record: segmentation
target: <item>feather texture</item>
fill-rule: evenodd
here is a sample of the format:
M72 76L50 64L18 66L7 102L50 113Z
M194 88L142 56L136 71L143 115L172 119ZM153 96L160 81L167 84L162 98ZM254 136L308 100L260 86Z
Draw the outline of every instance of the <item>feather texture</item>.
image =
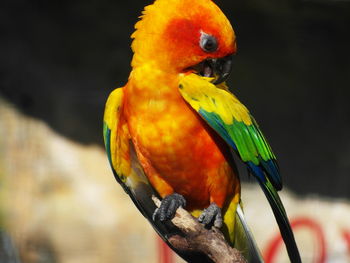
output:
M179 86L179 90L183 97L201 116L236 152L243 162L245 162L250 172L255 176L259 183L270 204L286 245L291 262L299 263L301 260L291 227L283 205L277 193L282 187L282 183L275 156L255 121L244 105L240 103L236 97L225 89L218 88L209 81L210 79L193 74L183 75Z
M103 127L103 134L106 152L115 178L132 200L135 205L145 218L150 222L152 226L159 235L168 245L172 249L188 262L208 262L207 258L202 255L184 253L176 249L168 242L168 238L174 235L183 235L170 221L164 222L151 220L156 207L152 200L152 196L160 197L148 180L140 163L133 143L124 120L123 111L123 88L118 88L111 93L107 101L105 109Z
M190 74L183 77L180 83L179 90L184 98L208 123L237 153L240 157L252 170L257 171L257 175L264 179L264 171L277 190L282 189L282 183L276 159L270 147L260 130L256 122L247 109L235 96L224 89L218 88L214 85L210 83L208 78L204 78L194 74Z
M256 263L260 262L264 262L256 243L251 232L244 216L242 208L240 204L237 205L235 216L236 214L235 227L234 226L235 232L234 234L235 238L235 248L236 248L240 251L241 251L247 261Z

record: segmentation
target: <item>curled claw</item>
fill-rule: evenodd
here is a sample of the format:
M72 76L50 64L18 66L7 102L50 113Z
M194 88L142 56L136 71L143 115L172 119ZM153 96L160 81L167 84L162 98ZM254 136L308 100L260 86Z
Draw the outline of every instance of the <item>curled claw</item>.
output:
M186 206L186 201L185 199L182 195L175 193L172 194L167 196L161 201L161 203L160 207L155 210L152 217L153 221L157 220L158 219L161 221L171 220L175 215L176 211L179 207L183 207Z
M212 225L218 228L221 228L223 224L221 209L221 208L216 205L215 203L211 203L208 208L204 209L204 210L201 214L198 219L198 221L208 227Z

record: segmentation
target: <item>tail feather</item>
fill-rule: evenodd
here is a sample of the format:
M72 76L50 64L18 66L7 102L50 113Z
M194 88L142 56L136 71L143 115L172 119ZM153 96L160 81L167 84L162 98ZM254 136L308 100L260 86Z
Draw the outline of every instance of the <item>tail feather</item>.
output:
M280 230L280 232L285 243L290 260L293 263L301 263L301 259L300 256L291 226L290 225L286 212L283 205L277 192L267 177L264 182L261 178L257 177L260 185L265 195L269 202L272 209Z
M234 227L235 234L234 247L240 251L248 262L256 263L260 263L264 262L259 249L249 228L246 221L241 207L239 203L237 206L236 212L235 229Z

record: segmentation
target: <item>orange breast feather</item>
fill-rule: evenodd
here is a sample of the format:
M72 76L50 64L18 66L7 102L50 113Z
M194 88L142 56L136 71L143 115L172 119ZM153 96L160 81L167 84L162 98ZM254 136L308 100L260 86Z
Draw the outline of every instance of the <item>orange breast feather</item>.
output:
M234 188L239 192L239 182L229 161L229 151L222 139L212 132L210 127L187 105L177 90L177 79L172 79L168 76L164 85L158 82L159 88L154 88L154 81L151 89L147 84L147 79L141 82L130 80L126 88L125 113L131 136L141 163L152 185L162 197L175 192L183 195L187 201L187 210L202 209L214 202L221 207L235 194ZM163 79L158 75L157 81Z

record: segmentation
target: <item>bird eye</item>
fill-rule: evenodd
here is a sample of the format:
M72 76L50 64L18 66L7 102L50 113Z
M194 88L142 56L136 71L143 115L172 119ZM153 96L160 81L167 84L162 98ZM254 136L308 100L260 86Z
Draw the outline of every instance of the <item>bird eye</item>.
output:
M217 41L215 37L210 35L203 32L201 32L200 43L199 43L202 50L209 53L217 51L218 45Z

